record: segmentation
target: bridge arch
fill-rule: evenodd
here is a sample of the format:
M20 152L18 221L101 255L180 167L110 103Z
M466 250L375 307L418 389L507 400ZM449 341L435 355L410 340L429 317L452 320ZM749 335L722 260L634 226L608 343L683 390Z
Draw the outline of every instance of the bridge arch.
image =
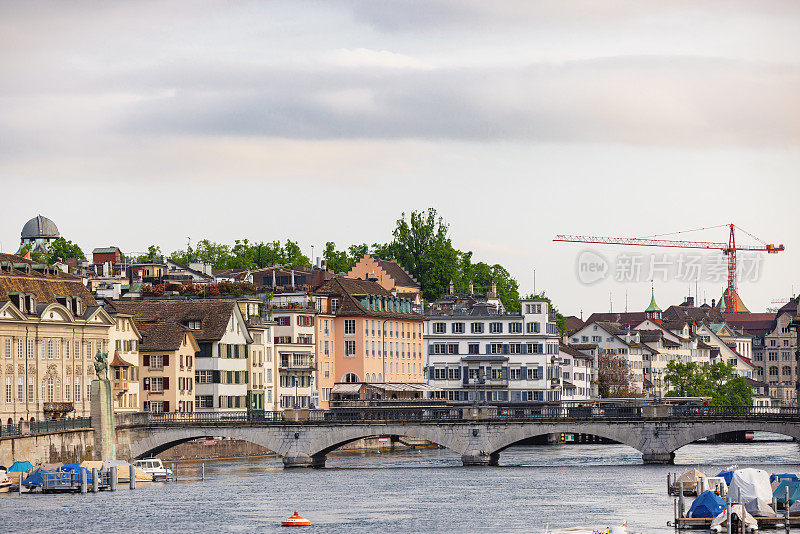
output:
M246 441L263 447L278 454L281 441L269 432L258 432L256 428L248 427L227 427L217 426L211 427L155 428L147 429L147 431L118 431L118 443L124 446L118 448L121 455L128 456L133 460L153 456L180 444L197 439L212 437L222 437ZM123 438L122 434L127 434Z
M496 455L508 448L522 441L542 435L563 433L578 434L587 434L614 441L628 446L640 452L644 452L643 447L643 440L641 431L627 424L611 425L607 424L599 425L583 423L555 423L544 425L521 425L510 427L491 441L492 448L491 453Z
M679 432L674 433L673 438L667 441L667 449L672 453L684 446L695 442L701 439L728 432L757 431L769 432L786 436L800 441L800 425L785 422L753 421L740 420L736 421L702 422L684 424Z
M453 451L461 455L466 448L467 444L462 434L451 429L444 429L435 425L380 425L360 425L331 428L329 432L319 433L311 441L309 451L310 456L323 456L342 446L364 438L379 436L395 435L424 440L438 445Z

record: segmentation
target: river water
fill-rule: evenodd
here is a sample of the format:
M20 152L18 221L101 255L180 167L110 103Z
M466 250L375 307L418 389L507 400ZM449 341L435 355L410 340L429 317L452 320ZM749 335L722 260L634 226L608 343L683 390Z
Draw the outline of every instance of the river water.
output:
M206 462L206 480L199 481L199 470L182 466L178 483L140 483L133 492L125 486L115 493L50 495L0 494L0 532L266 532L280 530L279 523L295 510L314 523L306 532L544 532L548 524L553 532L572 527L604 528L627 519L630 532L672 532L673 502L666 494L666 474L696 467L713 475L726 466L755 467L772 472L800 472L800 447L791 441L765 441L746 444L692 444L677 451L675 466L644 466L639 453L623 445L572 445L511 447L501 454L499 467L461 467L460 456L443 448L385 453L336 453L329 455L326 470L283 470L279 458ZM757 440L777 437L758 433Z

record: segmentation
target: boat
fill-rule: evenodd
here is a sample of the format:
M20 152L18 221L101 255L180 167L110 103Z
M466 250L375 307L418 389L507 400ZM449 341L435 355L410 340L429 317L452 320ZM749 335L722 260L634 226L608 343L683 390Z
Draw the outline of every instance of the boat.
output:
M148 459L136 460L134 466L139 469L152 476L154 480L165 480L171 477L173 473L171 469L164 467L162 461L157 458L150 458Z
M5 472L0 472L0 493L6 493L10 491L12 486L12 483Z
M293 527L310 526L311 522L299 515L299 514L296 510L293 515L287 520L282 522L280 526L287 527Z

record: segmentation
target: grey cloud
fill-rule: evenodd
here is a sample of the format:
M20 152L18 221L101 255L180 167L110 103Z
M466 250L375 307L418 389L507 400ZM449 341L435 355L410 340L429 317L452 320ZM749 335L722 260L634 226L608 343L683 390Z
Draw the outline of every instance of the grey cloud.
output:
M154 79L164 88L175 88L175 96L131 103L113 127L123 133L152 134L237 135L319 139L367 138L380 139L410 138L469 140L517 139L547 142L603 142L684 146L731 145L796 145L799 141L800 104L795 97L800 88L800 67L703 58L674 57L623 57L610 59L534 65L520 69L472 69L401 72L389 69L331 70L270 69L240 71L234 66L140 73L128 80L117 80L125 87L155 88Z

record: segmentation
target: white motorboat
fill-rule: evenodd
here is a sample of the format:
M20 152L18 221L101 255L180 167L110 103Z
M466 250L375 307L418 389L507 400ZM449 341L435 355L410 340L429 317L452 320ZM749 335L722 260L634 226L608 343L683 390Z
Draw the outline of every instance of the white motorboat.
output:
M152 475L154 480L159 480L157 479L165 480L171 477L173 473L171 469L164 467L162 461L157 458L148 458L150 459L135 460L134 466L151 475Z

